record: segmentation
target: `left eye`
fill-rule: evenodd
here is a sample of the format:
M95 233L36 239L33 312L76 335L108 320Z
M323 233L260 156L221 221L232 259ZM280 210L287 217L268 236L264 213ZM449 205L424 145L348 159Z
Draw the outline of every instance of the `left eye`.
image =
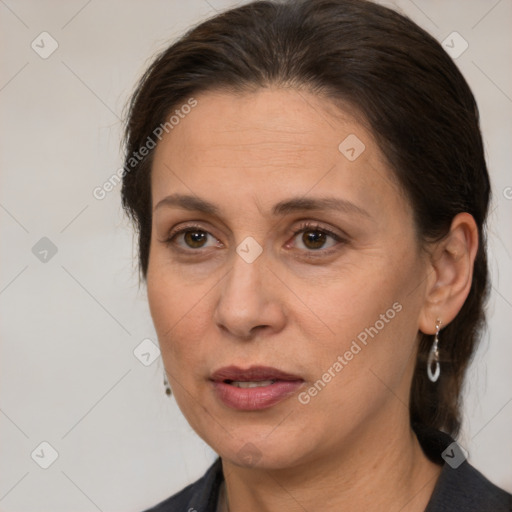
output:
M295 232L294 239L298 237L302 246L298 248L314 251L322 249L328 249L336 245L337 242L341 242L342 240L338 235L328 230L321 228L312 226L303 228ZM325 246L329 239L331 239L331 243L329 245Z

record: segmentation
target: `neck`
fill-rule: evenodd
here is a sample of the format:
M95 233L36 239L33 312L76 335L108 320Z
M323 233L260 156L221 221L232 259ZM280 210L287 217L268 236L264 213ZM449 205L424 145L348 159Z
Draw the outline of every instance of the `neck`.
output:
M368 512L387 510L424 511L439 475L441 468L427 459L407 421L403 428L398 428L395 420L381 423L375 422L381 428L364 431L360 430L345 441L345 445L335 453L330 447L327 453L317 455L292 468L277 469L243 468L223 459L223 468L229 512L274 512L284 510L291 512L302 512L306 510L343 510L347 512L364 510ZM224 510L228 510L225 499Z

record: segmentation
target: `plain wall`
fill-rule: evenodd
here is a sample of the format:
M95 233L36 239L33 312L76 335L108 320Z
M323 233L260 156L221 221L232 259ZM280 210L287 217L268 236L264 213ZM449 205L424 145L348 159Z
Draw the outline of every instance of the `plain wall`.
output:
M212 0L90 1L8 1L0 2L0 169L0 218L1 240L0 291L1 323L0 394L0 511L27 512L140 511L174 493L200 476L216 456L191 430L174 402L164 394L162 360L145 367L132 352L145 339L157 341L147 307L144 286L139 289L131 229L120 208L120 185L99 201L92 193L122 166L120 147L123 108L137 80L153 56L187 28L236 2ZM469 451L470 461L492 481L512 492L512 347L509 334L512 312L511 235L512 201L511 150L512 76L511 1L448 1L402 0L393 4L441 41L456 30L470 45L456 61L474 91L481 111L482 127L494 190L489 229L489 247L493 286L489 307L489 328L469 372L465 404L465 421L460 443ZM33 40L40 53L49 52L52 43L45 31L59 44L57 50L44 60L31 46ZM49 442L59 456L47 470L39 466L51 460L52 450L41 442Z

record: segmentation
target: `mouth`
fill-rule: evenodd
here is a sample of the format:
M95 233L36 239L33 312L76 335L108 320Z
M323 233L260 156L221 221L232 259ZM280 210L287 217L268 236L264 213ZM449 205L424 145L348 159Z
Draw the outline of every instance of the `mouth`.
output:
M228 379L222 382L229 384L239 388L246 388L263 387L274 384L276 380L253 381L233 381Z
M255 366L245 369L234 366L220 368L209 377L217 397L225 405L236 410L251 411L265 409L277 404L296 392L298 388L302 386L305 380L298 376L271 367Z

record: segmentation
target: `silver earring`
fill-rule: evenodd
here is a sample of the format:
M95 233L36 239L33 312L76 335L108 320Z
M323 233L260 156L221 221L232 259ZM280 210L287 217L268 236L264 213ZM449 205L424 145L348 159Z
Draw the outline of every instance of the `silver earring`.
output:
M167 396L168 396L172 395L172 391L169 384L165 371L164 372L164 380L165 392Z
M427 362L427 371L428 377L431 382L436 382L440 375L439 351L438 347L439 339L439 333L441 322L438 318L436 321L436 331L433 343L431 348L429 354ZM434 364L434 371L432 371L432 367Z

